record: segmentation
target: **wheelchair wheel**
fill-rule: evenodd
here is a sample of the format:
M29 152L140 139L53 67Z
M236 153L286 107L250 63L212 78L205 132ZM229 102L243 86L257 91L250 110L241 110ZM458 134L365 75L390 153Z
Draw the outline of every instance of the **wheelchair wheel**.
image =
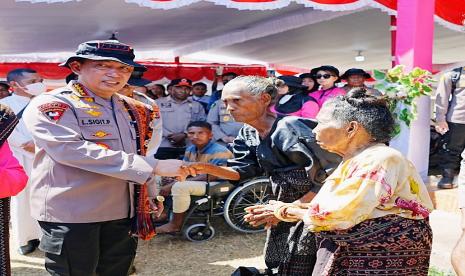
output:
M186 228L183 232L185 238L193 242L200 242L210 240L215 235L215 231L213 227L208 225L204 223L199 223L197 224L193 224Z
M234 229L240 232L247 233L256 233L264 231L264 226L258 227L254 227L245 222L243 217L246 213L244 208L258 204L267 204L269 196L271 192L271 186L267 178L258 178L246 183L242 186L234 190L228 197L224 206L224 216L227 223Z

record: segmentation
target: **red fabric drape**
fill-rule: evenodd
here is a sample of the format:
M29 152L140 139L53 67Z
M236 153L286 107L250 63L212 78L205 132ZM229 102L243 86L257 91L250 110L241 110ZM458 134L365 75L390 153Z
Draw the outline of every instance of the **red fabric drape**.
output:
M446 21L453 24L460 25L464 25L465 15L465 0L436 0L435 12L437 16Z
M186 64L180 63L149 63L145 62L144 65L149 69L144 74L144 78L154 81L164 78L170 79L183 78L187 78L193 81L200 81L203 77L213 81L215 75L215 71L218 66L223 66L224 68L223 73L233 72L239 75L253 75L266 76L266 68L261 65L252 65L248 66L242 65L203 64L199 63ZM5 78L7 73L13 69L22 68L27 68L35 70L46 79L50 79L54 80L63 79L71 72L68 68L58 67L58 63L0 63L0 77Z

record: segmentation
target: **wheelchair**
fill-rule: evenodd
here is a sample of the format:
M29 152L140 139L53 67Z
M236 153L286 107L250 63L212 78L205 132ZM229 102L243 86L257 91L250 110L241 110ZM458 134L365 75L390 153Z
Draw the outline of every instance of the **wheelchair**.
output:
M230 182L224 181L216 183L207 183L205 196L191 196L191 205L185 216L181 230L184 237L188 240L194 242L200 242L209 240L213 238L215 234L215 230L211 223L211 217L222 216L230 227L238 232L247 233L257 233L265 231L264 227L253 227L244 221L245 208L251 206L258 204L267 204L271 195L271 185L268 178L264 177L258 177L243 182L238 185L234 185Z

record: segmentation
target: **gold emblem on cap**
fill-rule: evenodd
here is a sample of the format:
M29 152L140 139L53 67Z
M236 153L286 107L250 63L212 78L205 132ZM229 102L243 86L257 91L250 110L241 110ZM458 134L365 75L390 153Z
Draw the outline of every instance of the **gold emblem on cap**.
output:
M230 117L227 115L223 117L223 120L226 121L230 121Z

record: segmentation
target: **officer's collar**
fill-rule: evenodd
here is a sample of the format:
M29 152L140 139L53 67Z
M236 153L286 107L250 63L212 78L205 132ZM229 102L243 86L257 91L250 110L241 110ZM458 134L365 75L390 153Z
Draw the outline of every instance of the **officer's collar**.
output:
M94 102L100 105L104 106L111 105L111 101L112 101L116 94L112 95L111 99L109 100L104 99L96 95L89 89L82 84L76 81L71 81L68 85L68 87L72 90L74 94L85 101L90 102Z

